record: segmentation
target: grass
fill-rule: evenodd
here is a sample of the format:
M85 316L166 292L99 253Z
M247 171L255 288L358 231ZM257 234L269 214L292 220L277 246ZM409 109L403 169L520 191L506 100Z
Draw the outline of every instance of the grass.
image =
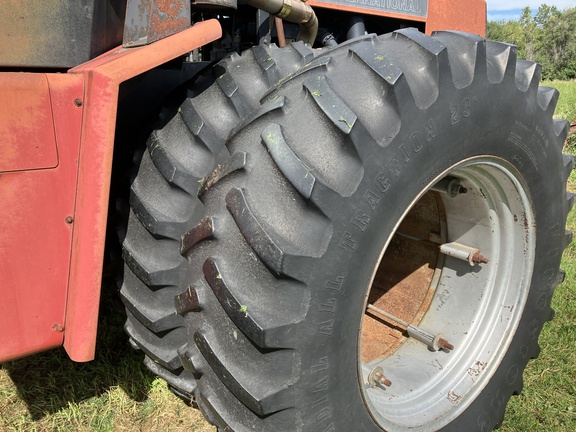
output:
M555 114L555 118L566 119L571 123L576 121L576 80L571 81L551 81L543 82L542 85L557 88L560 93L560 98ZM568 140L566 152L576 156L576 134L573 134Z
M555 113L555 118L565 119L571 122L576 118L576 81L544 81L540 84L543 86L553 87L559 90L560 94L560 98Z
M170 392L162 380L154 377L142 364L142 354L131 349L127 343L122 327L125 318L122 304L115 295L109 283L104 284L110 294L103 297L97 347L97 358L92 363L80 364L71 362L63 350L51 351L1 365L0 374L0 431L171 431L214 432L214 428L205 422L197 409L192 409ZM524 376L525 387L522 395L511 398L501 432L572 432L576 430L576 244L572 243L564 253L562 267L566 272L566 281L557 288L552 304L556 314L554 321L546 324L539 340L542 350L540 357L530 362ZM542 84L559 88L561 96L555 117L572 120L576 115L576 82L547 82ZM568 220L568 228L576 233L576 210L572 210ZM576 194L576 173L572 172L568 188ZM576 136L565 149L569 153L576 154Z
M117 297L111 283L104 283L106 288L101 307L96 359L88 363L73 363L62 349L39 354L2 365L0 371L0 431L171 431L214 432L214 428L204 421L199 411L188 406L168 390L165 382L151 374L142 364L142 354L133 350L128 344L123 328L125 317L123 305Z

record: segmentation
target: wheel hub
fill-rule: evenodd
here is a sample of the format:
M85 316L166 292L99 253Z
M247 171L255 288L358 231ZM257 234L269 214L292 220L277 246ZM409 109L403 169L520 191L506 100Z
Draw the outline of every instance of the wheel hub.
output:
M359 379L366 405L374 420L385 430L437 430L455 418L470 404L492 376L506 351L518 325L528 293L534 259L535 241L534 217L528 195L519 176L507 162L494 158L475 158L458 164L438 178L433 187L422 190L399 223L387 242L367 293L366 312L363 318L359 348ZM381 314L378 310L391 315L393 320ZM454 194L454 179L459 187ZM449 345L437 344L442 339Z

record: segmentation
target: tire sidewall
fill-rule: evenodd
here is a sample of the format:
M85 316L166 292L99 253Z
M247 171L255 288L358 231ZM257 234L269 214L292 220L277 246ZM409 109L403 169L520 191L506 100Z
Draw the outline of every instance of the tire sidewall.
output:
M563 215L558 204L563 199L562 162L560 149L552 148L555 136L550 119L546 118L536 102L535 86L522 93L513 83L489 84L482 77L465 89L444 88L433 105L424 111L415 107L403 116L400 132L388 146L375 149L372 157L364 165L364 178L353 195L343 199L339 215L333 220L334 228L332 240L324 256L319 259L309 282L313 294L301 341L301 378L296 387L296 403L301 415L304 431L349 431L380 430L366 409L359 384L357 354L359 333L367 290L383 249L397 225L422 191L429 187L454 165L471 158L486 156L500 158L514 166L530 197L536 221L536 259L526 305L514 338L500 365L479 395L460 416L446 426L445 430L490 431L501 421L508 397L522 388L522 373L529 359L537 354L537 339L543 324L550 315L550 301L558 274L564 230Z

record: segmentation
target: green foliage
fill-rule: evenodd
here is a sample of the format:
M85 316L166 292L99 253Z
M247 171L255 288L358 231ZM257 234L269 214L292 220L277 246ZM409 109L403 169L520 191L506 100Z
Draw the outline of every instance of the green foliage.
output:
M550 79L568 80L576 78L576 20L576 6L560 11L554 6L543 4L538 9L534 15L529 7L524 8L519 20L502 21L493 21L488 23L488 38L517 45L519 52L519 57L538 62L543 66L543 78Z
M540 84L544 86L556 88L560 94L554 117L558 119L564 119L571 123L576 122L576 81L557 81L544 81ZM565 151L572 155L576 155L576 132L567 138Z
M556 108L554 117L558 119L564 119L572 122L576 117L576 81L548 80L544 80L539 84L542 86L556 88L560 94Z

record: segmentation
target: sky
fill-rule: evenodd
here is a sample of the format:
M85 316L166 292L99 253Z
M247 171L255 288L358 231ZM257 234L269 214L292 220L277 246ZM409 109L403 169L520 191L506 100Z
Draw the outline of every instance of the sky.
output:
M550 6L555 6L559 9L562 10L569 7L576 7L576 0L487 0L488 14L488 21L506 19L518 19L523 8L528 6L535 11L541 4L546 4Z

